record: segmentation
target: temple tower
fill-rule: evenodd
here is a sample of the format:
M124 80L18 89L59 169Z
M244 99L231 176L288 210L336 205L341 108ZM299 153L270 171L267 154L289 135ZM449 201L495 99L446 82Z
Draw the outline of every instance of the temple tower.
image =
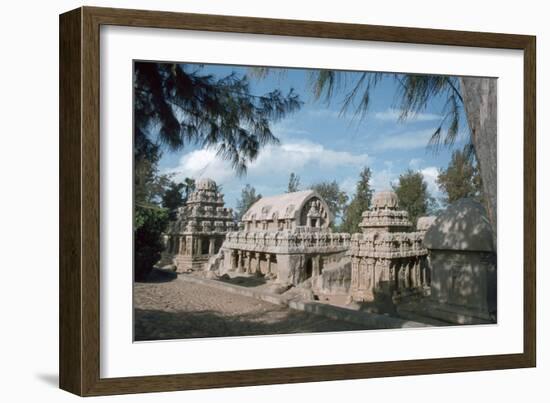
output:
M196 190L190 194L185 205L178 209L176 220L170 223L165 239L166 246L160 265L173 264L178 272L204 269L209 258L217 254L228 232L234 230L235 226L232 209L224 207L223 195L219 192L215 181L206 178L196 181Z
M394 301L405 296L421 292L427 287L423 261L428 251L422 246L423 232L411 232L411 223L405 210L399 210L398 198L395 192L388 191L374 193L371 208L362 214L362 221L360 225L363 233L353 234L351 243L350 254L352 258L351 289L352 299L359 301L372 301L378 296L391 297Z

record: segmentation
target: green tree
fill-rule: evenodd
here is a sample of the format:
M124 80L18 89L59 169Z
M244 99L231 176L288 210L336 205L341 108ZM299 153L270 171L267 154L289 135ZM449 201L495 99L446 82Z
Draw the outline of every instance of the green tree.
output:
M183 206L186 202L190 193L195 189L195 180L191 178L185 178L184 182L178 182L170 181L163 193L161 203L162 206L170 211L170 219L174 219L176 215L176 211L179 207Z
M134 212L134 277L136 281L141 281L145 280L155 264L160 258L163 247L161 236L168 223L168 210L161 208L156 208L149 206L143 206L137 205Z
M300 185L300 177L293 172L291 172L289 178L288 186L287 189L287 193L290 193L299 191Z
M342 232L355 233L362 231L359 226L362 219L362 213L368 209L370 205L373 193L373 191L370 186L370 182L372 175L372 173L369 167L365 167L361 172L359 181L357 182L355 195L349 205L344 208L344 218L340 229Z
M211 75L201 73L202 67L197 65L168 63L138 62L134 64L134 111L135 118L134 135L136 140L141 137L154 138L153 143L162 145L173 151L180 150L187 144L192 143L207 147L214 147L219 155L230 162L238 174L246 173L247 165L257 157L260 148L268 144L277 144L278 140L271 131L270 124L299 109L301 105L298 95L291 89L286 96L276 89L264 95L251 94L247 77L238 75L234 73L218 79Z
M315 190L326 202L331 212L335 218L339 218L348 200L348 197L345 192L341 190L339 185L337 181L327 182L329 181L325 181L310 185L311 189ZM333 223L334 227L336 225Z
M418 219L418 218L431 212L435 206L435 201L428 191L428 187L421 172L414 171L409 169L405 173L401 174L397 184L392 186L398 197L400 207L408 212L410 220L415 227Z
M172 181L164 192L161 203L163 207L169 210L169 211L173 211L180 207L184 204L184 195L183 197L184 184L175 182Z
M161 175L158 171L158 162L161 156L160 147L152 142L146 137L137 137L134 146L136 153L134 172L134 193L135 203L144 206L158 203L170 181L169 175Z
M262 198L262 194L257 194L255 188L250 185L251 184L246 184L242 190L240 199L237 200L236 213L236 220L240 221L248 209L257 201Z
M160 253L163 247L161 236L168 222L169 210L162 208L158 205L171 182L169 176L158 174L158 161L161 155L159 146L154 144L145 137L136 138L135 147L139 149L135 160L134 181L134 277L136 281L146 280L155 263L160 259Z
M459 151L458 150L453 152L451 160L447 168L440 170L436 181L440 190L445 193L444 201L447 205L465 197L471 197L479 199L481 195L481 182L478 169L467 155L467 150Z

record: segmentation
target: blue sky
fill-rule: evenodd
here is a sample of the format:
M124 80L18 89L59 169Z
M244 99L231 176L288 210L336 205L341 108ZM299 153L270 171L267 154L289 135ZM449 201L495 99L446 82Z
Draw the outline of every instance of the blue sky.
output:
M289 69L280 75L274 68L275 73L261 79L251 78L251 92L259 96L279 87L285 94L291 87L297 92L304 103L300 110L272 125L272 132L280 141L280 145L264 147L256 160L250 164L246 176L238 177L227 162L216 156L215 149L204 149L191 145L178 152L164 151L159 166L161 172L174 174L174 180L182 180L186 177L199 178L209 177L222 185L227 207L235 208L242 188L248 183L264 196L274 195L285 192L290 173L294 172L300 176L302 189L307 189L313 183L336 180L352 199L359 173L365 166L369 166L373 174L371 185L376 190L388 189L404 171L410 168L422 172L433 196L440 197L435 181L438 169L448 165L452 149L442 148L436 153L426 148L429 138L440 122L444 99L434 99L423 112L400 123L395 95L398 83L391 79L383 79L371 94L371 101L367 115L361 119L353 117L353 110L342 117L340 113L345 91L335 93L329 105L322 99L316 101L312 94L308 73L306 69ZM204 65L201 72L211 74L221 78L233 72L246 75L250 71L245 67ZM454 147L462 147L465 138L463 134Z

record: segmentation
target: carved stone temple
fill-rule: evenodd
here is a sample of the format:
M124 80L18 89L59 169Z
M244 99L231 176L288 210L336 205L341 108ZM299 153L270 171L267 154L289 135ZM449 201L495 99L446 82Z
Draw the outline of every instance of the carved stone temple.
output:
M279 283L296 285L310 279L312 282L320 276L324 266L332 261L341 259L349 248L350 234L332 233L329 228L332 218L327 204L318 193L312 190L307 190L263 198L256 202L245 214L242 219L244 227L241 231L228 233L223 248L223 270L227 272L237 272L260 275L275 280Z
M360 307L392 306L399 317L415 320L422 318L428 323L494 323L496 319L496 256L490 224L481 205L473 200L462 200L450 206L436 217L420 217L415 230L406 211L400 209L396 193L389 191L377 192L373 196L370 208L362 213L361 234L336 233L331 230L333 216L321 195L312 190L281 194L260 199L245 213L237 231L232 211L224 206L223 195L219 193L215 182L209 179L197 180L196 188L184 206L178 209L176 219L171 222L165 236L165 247L159 267L168 267L180 273L199 269L207 279L226 279L256 276L265 278L260 284L271 282L275 289L331 304Z
M411 231L412 224L409 220L407 211L399 210L397 195L391 191L384 191L373 194L371 209L362 213L362 221L360 225L362 233L352 234L350 253L351 257L351 287L350 292L354 301L373 301L378 293L389 296L395 300L414 294L424 294L429 288L429 279L426 258L428 251L422 244L425 231ZM421 221L424 226L434 220L426 218Z
M183 272L191 269L196 270L204 269L210 257L216 255L224 242L227 233L236 229L232 209L224 207L223 195L218 192L216 183L210 179L201 179L196 182L196 190L190 194L185 205L178 209L176 220L171 222L164 238L165 248L159 266L174 266L177 272Z

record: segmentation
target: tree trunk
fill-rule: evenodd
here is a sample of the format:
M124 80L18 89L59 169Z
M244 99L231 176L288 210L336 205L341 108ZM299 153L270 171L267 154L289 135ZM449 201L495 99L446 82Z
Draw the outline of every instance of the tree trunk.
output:
M462 77L461 82L463 101L471 133L471 137L480 172L482 182L483 198L488 217L493 229L493 241L496 249L497 233L497 80L493 78L478 78Z

